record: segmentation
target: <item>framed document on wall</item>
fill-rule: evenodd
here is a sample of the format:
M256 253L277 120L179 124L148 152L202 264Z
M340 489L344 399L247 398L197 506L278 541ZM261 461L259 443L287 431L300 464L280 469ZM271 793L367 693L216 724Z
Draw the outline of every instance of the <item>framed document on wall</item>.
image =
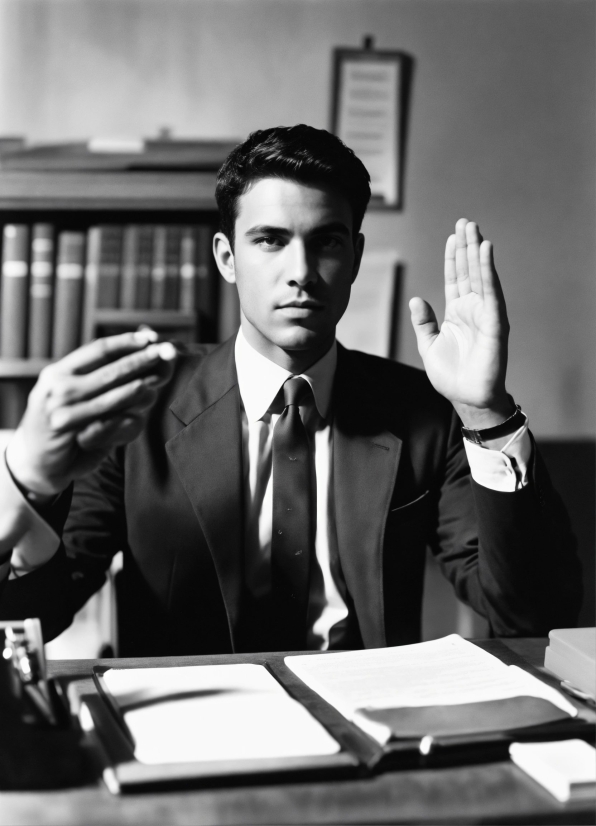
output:
M407 115L412 59L403 52L372 49L372 38L366 38L363 49L338 48L334 50L332 118L331 131L350 147L363 162L371 177L371 208L400 209L403 205L403 172Z

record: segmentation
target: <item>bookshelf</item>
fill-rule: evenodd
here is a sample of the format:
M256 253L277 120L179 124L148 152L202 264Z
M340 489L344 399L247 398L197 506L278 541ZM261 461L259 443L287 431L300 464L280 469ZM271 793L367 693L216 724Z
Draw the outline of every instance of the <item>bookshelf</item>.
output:
M0 360L0 380L31 379L35 379L43 368L51 363L51 359L22 359L4 358Z
M216 172L178 169L120 170L91 169L87 170L26 170L0 169L0 225L49 223L54 226L56 234L66 230L86 232L91 226L112 224L191 225L205 224L215 225L217 220L215 197ZM84 297L81 341L89 340L97 335L136 328L140 323L147 323L165 334L188 340L197 338L197 313L176 310L99 309L92 298ZM16 426L24 409L27 396L40 371L51 359L25 358L0 358L0 427L10 428Z
M56 172L0 170L0 213L4 224L7 214L15 222L14 215L30 218L35 215L48 221L55 212L57 218L81 211L97 216L98 213L121 215L127 212L146 217L152 211L163 217L175 213L204 212L215 212L215 172L125 171Z

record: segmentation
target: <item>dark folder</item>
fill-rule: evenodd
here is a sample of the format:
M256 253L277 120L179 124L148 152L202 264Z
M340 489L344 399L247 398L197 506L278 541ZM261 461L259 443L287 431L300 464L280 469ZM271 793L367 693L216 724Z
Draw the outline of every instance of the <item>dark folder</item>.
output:
M283 654L254 655L253 662L266 666L292 697L300 702L326 729L341 747L337 754L273 759L224 760L154 764L141 763L136 759L134 742L117 702L111 695L102 677L107 667L95 667L93 679L79 680L75 687L76 705L84 707L83 722L101 760L105 783L114 794L157 788L181 788L213 785L357 777L390 768L465 763L507 758L509 744L514 741L574 738L593 739L594 713L587 709L581 711L579 718L572 718L546 701L521 696L511 701L471 704L467 706L417 709L385 709L366 712L372 719L388 723L393 731L393 737L384 747L346 718L298 679L283 663ZM239 661L231 657L217 657L218 663Z

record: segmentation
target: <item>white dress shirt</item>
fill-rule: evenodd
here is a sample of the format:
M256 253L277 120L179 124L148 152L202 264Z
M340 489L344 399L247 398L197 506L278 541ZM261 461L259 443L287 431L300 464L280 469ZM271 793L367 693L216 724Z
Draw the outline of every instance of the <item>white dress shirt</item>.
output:
M273 493L272 462L273 431L280 414L269 412L283 384L293 374L263 356L250 346L240 330L236 340L235 355L242 409L242 430L244 463L245 525L245 579L249 592L257 599L269 594L271 585L270 573ZM300 375L312 387L314 404L300 407L300 414L309 436L315 474L314 484L316 508L315 557L311 560L310 587L307 621L307 646L311 649L327 649L332 628L340 631L348 616L348 610L340 592L343 585L339 568L333 496L333 482L331 400L337 357L337 346L335 342L330 350L314 365Z
M239 331L236 341L235 354L242 408L242 425L245 509L245 579L250 593L257 599L268 594L270 587L270 563L272 520L272 444L273 428L280 415L269 411L283 384L292 374L258 353ZM334 505L332 408L331 401L337 358L337 347L335 342L328 353L301 375L311 385L315 404L299 409L310 439L315 471L316 509L315 559L311 560L311 584L309 593L307 644L309 648L325 650L347 622L348 609L342 595L345 591L339 563ZM3 504L0 522L0 551L11 547L10 536L18 534L21 538L13 544L11 576L23 575L45 563L53 556L59 544L59 538L48 524L32 507L14 484L4 462L0 462L0 500ZM504 492L512 492L527 484L528 466L532 450L527 421L501 450L489 450L463 439L472 476L482 486ZM9 562L0 566L0 581L9 573Z

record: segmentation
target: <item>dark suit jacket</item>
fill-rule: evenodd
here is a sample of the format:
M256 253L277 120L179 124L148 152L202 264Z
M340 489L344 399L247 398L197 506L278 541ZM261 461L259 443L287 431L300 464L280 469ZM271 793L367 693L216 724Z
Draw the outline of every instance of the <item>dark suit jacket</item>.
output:
M538 456L534 457L531 485L513 494L485 489L471 480L458 420L450 404L435 392L422 371L340 347L334 391L333 470L338 546L352 622L352 644L372 647L419 642L425 549L429 545L460 598L489 620L494 635L545 635L550 628L574 625L580 602L580 573L566 516ZM76 484L60 550L44 568L7 584L0 600L0 617L41 616L46 638L53 637L69 624L74 613L103 582L112 557L119 550L124 550L124 567L118 582L122 655L164 655L226 652L259 646L250 636L251 610L243 586L243 479L240 402L232 339L220 346L200 345L180 357L176 375L163 393L140 437L127 447L116 449L94 474ZM68 512L69 494L65 494L52 516L58 523Z

